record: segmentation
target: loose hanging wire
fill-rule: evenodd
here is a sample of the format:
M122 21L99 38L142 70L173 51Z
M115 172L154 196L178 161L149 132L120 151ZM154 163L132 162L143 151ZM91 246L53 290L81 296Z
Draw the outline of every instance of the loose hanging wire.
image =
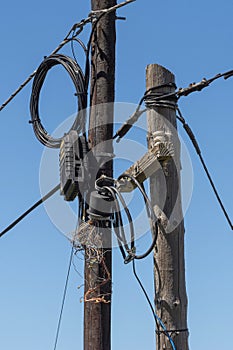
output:
M121 175L118 179L118 182L119 180L128 178L135 183L136 186L140 191L145 201L148 215L149 213L150 224L152 224L151 228L152 230L152 242L150 246L146 252L140 255L134 255L134 258L140 260L138 259L143 259L147 257L152 251L155 248L158 235L158 229L157 218L153 209L152 204L147 195L145 191L138 181L131 175L126 173Z
M122 246L123 245L127 253L129 254L131 250L130 249L126 240L123 224L123 223L120 206L118 201L117 194L114 187L104 186L105 189L111 194L114 199L115 208L113 224L114 231L116 235L119 247L120 250L124 260L125 260L126 256L126 254ZM131 230L131 249L133 249L134 243L134 234L133 236L134 231Z
M66 278L64 290L62 299L61 308L59 315L57 329L56 328L56 333L54 347L53 349L56 350L59 336L61 325L62 318L63 314L64 308L67 292L68 285L70 274L71 267L73 256L74 251L74 247L72 245L71 252L68 267L67 275Z
M161 327L162 328L164 333L168 339L171 345L173 350L176 350L175 344L174 344L173 340L170 335L166 328L166 327L160 318L156 313L153 307L149 297L138 275L137 274L135 264L135 260L133 260L133 271L134 275L142 290L145 296L151 310L156 324L157 329L158 329L160 325Z
M155 214L151 203L144 189L136 179L132 176L128 174L123 174L116 180L108 177L103 178L113 185L99 187L98 183L101 178L96 180L95 187L98 191L103 192L103 190L107 191L114 200L116 211L114 214L115 219L113 223L114 230L116 235L121 252L125 263L128 263L134 259L143 259L147 257L152 251L155 247L158 234L157 218ZM129 209L127 206L125 201L119 190L120 181L128 178L134 182L139 189L143 196L147 207L147 212L149 216L151 226L152 234L152 242L146 252L140 255L136 255L135 237L133 220ZM131 245L129 249L125 236L119 201L121 204L128 220L130 232ZM125 248L125 252L123 252L123 248Z
M148 216L152 222L157 221L152 205L147 195L143 186L134 178L130 175L124 174L116 180L109 178L105 178L113 185L103 186L102 187L98 185L100 179L96 180L95 187L99 192L107 191L111 195L114 200L116 213L115 220L118 220L115 224L116 227L123 224L121 216L119 217L121 210L118 201L120 201L125 211L130 225L131 233L131 249L129 249L125 239L125 235L119 235L119 231L115 231L118 241L120 250L124 259L125 264L132 261L133 267L133 271L134 275L142 290L145 296L153 315L156 324L157 332L164 333L168 339L171 345L173 350L177 350L176 349L174 342L172 338L161 319L159 318L154 309L147 293L139 277L136 272L135 259L141 259L146 257L151 252L155 245L157 236L158 235L157 224L154 228L155 232L153 233L155 238L152 243L151 247L147 251L146 253L139 256L136 255L136 250L134 238L134 234L133 221L129 209L128 209L124 200L118 189L119 182L123 179L129 178L130 180L134 182L141 192L144 198L147 208ZM124 246L128 255L127 257L122 246ZM159 328L162 328L162 331L159 331ZM114 227L114 221L113 224Z

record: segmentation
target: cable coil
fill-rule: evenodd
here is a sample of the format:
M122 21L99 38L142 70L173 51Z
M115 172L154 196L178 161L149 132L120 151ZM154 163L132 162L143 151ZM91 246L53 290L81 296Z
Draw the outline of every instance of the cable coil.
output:
M85 133L86 117L87 97L87 93L85 87L85 77L79 65L71 58L67 56L60 54L54 54L44 59L44 60L37 69L36 74L33 81L32 92L30 102L31 122L33 126L34 132L38 140L44 145L51 148L59 148L62 138L55 138L51 137L44 127L41 122L39 114L39 102L40 92L48 72L51 68L57 65L62 65L68 73L72 80L76 90L75 96L77 96L78 109L76 117L74 122L72 126L71 125L71 130L76 130L80 133Z

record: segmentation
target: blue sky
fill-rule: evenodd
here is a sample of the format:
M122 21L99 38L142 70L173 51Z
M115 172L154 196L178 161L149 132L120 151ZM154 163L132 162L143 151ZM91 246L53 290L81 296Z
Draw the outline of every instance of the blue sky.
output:
M159 63L175 73L178 88L233 68L232 23L233 1L171 1L137 0L136 2L118 11L119 15L126 16L128 21L117 21L117 30L116 101L136 104L145 90L145 68L148 63ZM16 348L28 350L52 349L70 251L69 241L55 228L42 205L4 237L0 241L0 347L9 350ZM180 128L180 134L190 154L194 176L192 199L185 217L186 275L189 304L188 321L190 332L190 348L201 350L208 349L231 348L231 330L233 307L232 298L233 236L220 210L194 151L184 132ZM4 101L56 46L64 37L74 23L87 16L90 10L90 1L75 1L67 3L41 0L39 4L24 0L3 3L0 18L1 55L0 74L0 102ZM40 197L39 172L43 146L35 139L30 123L29 104L31 88L30 83L1 113L1 136L0 140L1 158L0 191L1 195L0 228L6 226ZM232 200L233 191L232 180L232 111L233 79L223 80L214 83L204 91L182 98L179 105L195 133L200 144L203 154L230 215L233 219ZM132 274L131 266L125 266L117 250L114 251L112 349L154 349L154 323L147 304ZM44 91L41 109L49 131L53 131L62 121L74 112L73 89L66 75L55 69ZM82 278L72 269L59 341L57 350L82 349L82 282ZM137 269L153 299L153 280L150 257L137 264ZM149 235L139 242L139 250L149 243ZM76 269L82 274L82 259L75 260ZM81 39L87 40L90 28L86 27ZM81 53L77 48L78 61L83 64ZM68 45L62 52L71 55Z

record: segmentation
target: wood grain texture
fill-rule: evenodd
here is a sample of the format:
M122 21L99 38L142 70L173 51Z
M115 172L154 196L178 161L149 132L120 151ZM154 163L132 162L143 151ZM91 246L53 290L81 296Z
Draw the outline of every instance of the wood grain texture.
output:
M147 115L148 125L148 148L151 142L150 135L156 131L163 131L170 135L170 140L174 146L175 155L171 160L161 163L161 168L150 178L150 188L152 204L153 206L157 205L165 214L169 222L169 233L165 233L160 230L157 243L157 249L154 253L155 304L157 313L164 323L168 330L172 330L187 329L187 301L185 277L184 244L184 227L181 203L180 172L180 145L178 136L176 130L176 112L173 108L159 107L155 107L150 109ZM146 70L146 88L167 84L176 82L173 74L162 66L155 64L150 64ZM188 350L188 331L171 336L176 346L177 350ZM156 335L156 350L172 349L168 339L164 334ZM170 86L164 86L156 90L156 92L167 93L173 92L176 87Z
M112 153L112 141L104 142L112 139L113 125L113 109L115 78L115 12L104 16L99 22L92 42L91 63L90 105L92 106L90 114L88 140L91 148L95 154L100 155L104 153ZM97 295L106 295L107 303L101 302L97 303L89 301L84 303L84 350L111 350L111 294L112 284L110 279L107 283L101 286L96 291ZM86 257L85 262L85 294L93 286L101 285L101 281L106 277L106 270L103 264L96 262L91 264ZM103 251L104 261L107 269L111 276L112 264L111 239L111 231L109 228L108 233L108 237L104 237L108 242L103 242L103 245L109 248ZM116 5L116 0L91 0L92 11L111 7ZM102 174L112 177L112 161L107 161L99 170L96 175L97 178Z

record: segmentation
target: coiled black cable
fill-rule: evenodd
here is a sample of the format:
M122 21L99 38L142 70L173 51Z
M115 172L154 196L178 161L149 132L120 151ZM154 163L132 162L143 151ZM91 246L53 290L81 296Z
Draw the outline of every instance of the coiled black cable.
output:
M81 68L73 59L67 56L60 54L54 54L44 59L44 60L41 64L37 70L33 81L32 92L30 102L31 121L36 136L39 141L44 145L51 148L59 148L62 138L58 138L56 139L50 136L42 124L40 119L39 112L39 102L40 92L48 72L51 68L57 65L62 65L68 73L72 80L74 84L76 91L75 95L77 96L78 109L76 117L71 129L76 130L80 133L85 133L86 118L87 96L87 92L85 86L85 78Z

